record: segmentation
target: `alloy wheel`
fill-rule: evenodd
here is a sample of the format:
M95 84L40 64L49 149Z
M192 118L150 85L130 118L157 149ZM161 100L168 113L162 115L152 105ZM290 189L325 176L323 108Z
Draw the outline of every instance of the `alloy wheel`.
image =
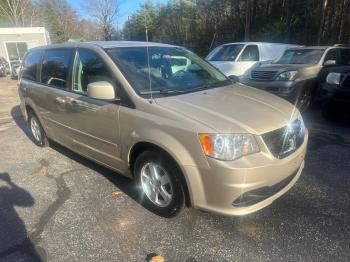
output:
M149 162L144 164L141 170L141 185L145 194L151 202L160 207L164 207L168 206L171 202L173 198L173 186L169 177L169 175L163 167L155 163Z

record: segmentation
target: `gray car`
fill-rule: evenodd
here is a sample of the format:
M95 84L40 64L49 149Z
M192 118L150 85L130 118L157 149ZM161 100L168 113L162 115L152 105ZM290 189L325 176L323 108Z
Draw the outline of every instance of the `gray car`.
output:
M248 72L240 81L244 84L270 92L286 99L299 107L301 111L305 110L313 101L318 96L320 84L320 73L323 68L342 65L346 59L342 59L350 52L350 48L337 45L333 46L320 46L293 48L287 50L274 62L267 64L260 64Z

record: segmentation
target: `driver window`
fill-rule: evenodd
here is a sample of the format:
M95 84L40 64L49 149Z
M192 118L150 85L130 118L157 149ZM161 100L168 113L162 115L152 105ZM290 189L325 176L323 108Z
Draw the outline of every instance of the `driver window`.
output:
M337 59L338 61L337 57L338 59L338 50L336 49L332 49L328 51L326 55L324 60L325 62L329 60L333 60L337 62L338 62Z
M109 72L107 67L102 59L95 53L91 51L87 50L79 49L76 53L73 69L73 91L81 93L87 93L87 87L89 83L101 81L106 81L113 84L113 78Z

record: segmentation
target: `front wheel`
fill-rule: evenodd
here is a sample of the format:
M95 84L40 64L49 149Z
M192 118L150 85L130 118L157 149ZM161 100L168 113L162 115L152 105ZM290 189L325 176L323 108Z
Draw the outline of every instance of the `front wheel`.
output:
M136 160L134 168L134 175L141 192L141 201L143 205L158 215L165 217L172 217L178 214L184 204L184 195L180 180L178 178L178 169L170 159L166 158L161 154L154 151L146 151L141 153Z
M311 89L307 89L305 90L304 90L298 100L298 106L297 106L300 112L305 112L310 106L313 100L313 97Z

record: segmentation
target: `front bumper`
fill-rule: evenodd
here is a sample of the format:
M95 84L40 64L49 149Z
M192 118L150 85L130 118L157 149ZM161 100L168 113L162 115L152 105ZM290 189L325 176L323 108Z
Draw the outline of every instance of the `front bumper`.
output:
M320 93L320 99L325 102L328 101L334 101L346 103L350 103L350 88L342 87L337 86L339 85L334 85L325 83Z
M245 215L259 210L269 205L275 200L288 191L296 182L300 176L304 166L304 158L306 153L308 134L306 130L304 142L293 154L283 159L277 159L267 152L262 152L248 156L235 161L218 161L214 159L208 158L209 168L198 169L192 166L186 168L187 175L191 176L196 176L200 173L201 181L196 182L197 192L203 192L203 197L196 197L193 206L200 209L224 215Z

